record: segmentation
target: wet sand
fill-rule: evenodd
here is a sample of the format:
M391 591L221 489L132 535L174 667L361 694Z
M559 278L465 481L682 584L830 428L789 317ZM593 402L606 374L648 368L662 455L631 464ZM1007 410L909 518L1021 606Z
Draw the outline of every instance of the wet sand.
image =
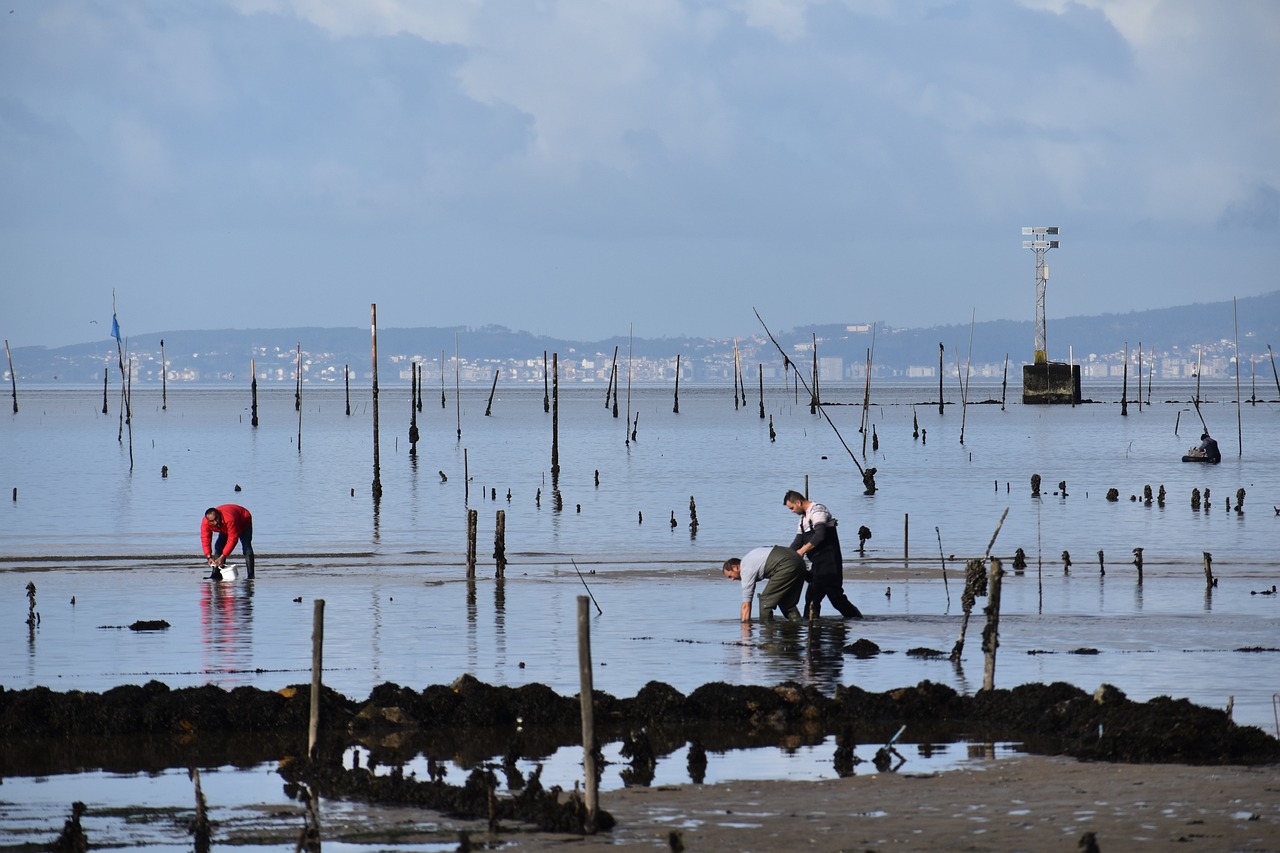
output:
M816 782L759 781L624 789L602 794L600 805L618 820L613 831L590 836L535 832L521 826L504 826L492 835L483 821L458 822L419 810L355 805L336 816L330 808L321 816L322 840L430 844L456 843L466 831L473 849L544 851L571 849L738 851L808 850L835 851L1077 851L1085 833L1093 833L1099 850L1280 851L1280 767L1217 767L1105 764L1029 755L976 764L966 769L930 775L880 773ZM239 839L294 841L301 822L282 821L277 810L274 827L289 826L277 835L258 824ZM226 826L214 829L214 841L230 840Z

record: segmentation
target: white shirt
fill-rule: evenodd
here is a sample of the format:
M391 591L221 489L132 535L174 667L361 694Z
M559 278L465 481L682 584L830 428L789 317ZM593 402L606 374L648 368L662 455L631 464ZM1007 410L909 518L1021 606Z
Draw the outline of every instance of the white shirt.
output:
M744 602L751 602L754 596L757 583L763 579L763 572L766 561L772 550L772 546L757 547L748 552L741 558L740 569L740 576Z

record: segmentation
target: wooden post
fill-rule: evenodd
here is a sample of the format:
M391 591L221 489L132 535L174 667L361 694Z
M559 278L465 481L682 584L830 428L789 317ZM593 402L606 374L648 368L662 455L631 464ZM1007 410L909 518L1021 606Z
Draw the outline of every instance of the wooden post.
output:
M495 369L491 390L488 400L487 406L484 414L487 417L491 416L491 411L493 399L496 389L496 385L499 377L500 369Z
M866 456L866 451L868 432L867 428L869 419L869 393L870 377L872 366L872 358L871 349L867 347L866 375L864 381L864 396L861 419L862 447L862 455L865 460Z
M943 379L943 368L944 346L941 341L939 344L939 366L938 370L939 384L939 401L938 406L940 415L944 414Z
M460 400L460 352L457 333L455 335L455 408L457 420L457 438L460 440L462 433L461 427Z
M553 353L552 358L552 438L551 461L551 472L553 479L557 478L560 470L558 440L558 353Z
M416 395L416 410L421 413L423 406L423 398L422 394L424 366L421 361L415 362L415 370L417 390Z
M739 407L739 398L738 385L740 373L740 357L736 337L734 343L734 361L732 369L733 373L734 385L733 394L735 406L735 412Z
M904 513L904 567L908 566L909 562L909 514Z
M379 418L379 394L376 319L376 303L372 303L371 309L372 360L373 446L373 471L372 494L375 502L379 501L382 495L382 485L380 479Z
M496 568L496 577L501 578L505 577L505 569L507 562L505 548L505 510L497 510L496 515L494 555Z
M1142 389L1142 379L1143 351L1142 342L1139 340L1139 347L1137 363L1137 386L1138 394L1137 396L1138 410L1141 414L1143 408Z
M675 373L675 385L673 409L673 413L679 413L679 391L680 369L681 356L678 352Z
M445 375L445 363L446 365L445 351L442 350L440 362L441 394L441 406L442 410L446 408Z
M9 342L5 338L5 345L12 385L12 405L13 413L17 414L19 410L16 391L16 373L14 372Z
M301 393L302 375L300 345L300 340L296 346L295 379L295 410L301 411Z
M1212 563L1212 556L1210 552L1203 552L1203 565L1206 582L1206 592L1216 586L1216 581L1214 580L1211 567Z
M1128 415L1127 406L1127 388L1128 366L1129 352L1127 340L1124 351L1124 358L1122 374L1123 378L1122 383L1121 416L1124 417Z
M815 415L820 400L818 359L817 352L816 332L812 334L813 359L812 360L812 391L810 405L810 413Z
M251 372L252 376L251 383L251 426L255 428L259 426L258 409L258 391L256 375L256 361L251 358Z
M296 405L298 420L298 431L297 440L298 452L301 453L302 447L302 424L303 412L301 402L301 393L302 389L301 376L300 353L300 342L299 345L299 361L298 380L296 388Z
M628 363L627 364L628 375L627 414L627 421L624 425L624 435L628 436L628 440L624 442L629 447L629 434L625 430L631 419L631 387L632 365L633 337L633 325L629 325Z
M765 410L763 394L763 367L762 363L758 363L759 397L759 419L765 419L766 415Z
M108 392L109 372L109 368L104 367L104 375L103 398L102 414L108 414Z
M544 398L543 402L544 408L544 413L550 412L550 405L548 385L547 351L544 350ZM607 396L606 398L606 407L607 405Z
M577 596L578 608L577 614L579 655L580 697L583 749L584 779L584 796L586 813L585 830L589 833L594 833L597 814L598 770L595 764L595 744L593 699L594 695L590 640L589 601L588 596Z
M313 616L312 655L312 676L311 680L308 749L308 756L313 759L317 757L317 747L320 721L323 657L324 614L325 600L318 599L314 601Z
M469 506L469 452L468 448L464 448L464 506Z
M988 605L986 609L988 620L983 632L982 646L985 659L983 691L994 691L994 676L998 641L1002 578L1004 574L1000 559L993 557L990 561L990 572L988 586Z
M350 377L350 369L348 364L344 364L344 376L345 398L346 407L345 408L345 413L348 418L351 414L350 393L349 379Z
M408 436L409 442L409 457L416 457L416 445L420 437L417 421L418 375L417 366L411 363L411 392L410 399L411 416Z
M468 509L467 516L466 576L469 579L474 579L477 556L478 516L478 509Z
M162 387L162 410L167 410L167 368L165 354L165 348L164 339L161 339L161 365Z

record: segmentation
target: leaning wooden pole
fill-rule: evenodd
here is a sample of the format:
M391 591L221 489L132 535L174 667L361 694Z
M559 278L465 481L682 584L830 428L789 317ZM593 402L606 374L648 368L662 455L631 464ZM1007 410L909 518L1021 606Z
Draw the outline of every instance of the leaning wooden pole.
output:
M673 408L673 413L679 413L679 392L680 370L681 356L678 352L675 370L675 384Z
M308 756L316 759L320 724L322 681L324 619L325 599L315 599L313 610L312 659L312 668L308 738Z
M377 341L376 308L376 303L371 303L372 366L373 440L373 471L372 494L374 501L379 501L382 495L382 486L380 478L379 419L379 395Z
M14 371L9 342L6 338L5 346L12 386L12 409L14 414L18 414L19 408L16 390L16 374Z
M1005 411L1005 404L1007 392L1008 353L1006 353L1004 365L1002 384L1001 411Z
M594 695L590 637L590 616L588 596L578 596L577 622L578 632L581 722L582 728L584 779L585 830L590 833L595 832L598 804L598 769L595 763Z
M610 409L611 399L615 394L615 386L617 374L617 359L619 347L615 345L606 392L604 404L606 409ZM614 406L614 414L616 417L616 403Z
M1267 347L1271 365L1273 369L1273 376L1276 385L1278 398L1280 395L1280 375L1277 371L1274 355L1270 344Z
M496 387L499 377L500 369L495 369L491 390L484 415L487 417L491 416L491 412L493 400L496 391Z

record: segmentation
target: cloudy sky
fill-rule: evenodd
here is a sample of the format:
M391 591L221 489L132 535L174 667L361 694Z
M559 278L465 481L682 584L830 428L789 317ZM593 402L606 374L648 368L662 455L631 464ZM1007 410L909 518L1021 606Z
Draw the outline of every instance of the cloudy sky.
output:
M10 0L0 11L0 333L14 345L61 345L106 337L114 294L125 335L196 328L368 325L371 301L383 326L489 325L569 337L735 335L760 331L753 308L776 330L819 321L917 326L1035 316L1034 253L1021 248L1021 226L1059 225L1062 247L1049 253L1048 318L1169 306L1270 292L1280 286L1280 4L1271 0L441 0L38 0Z

